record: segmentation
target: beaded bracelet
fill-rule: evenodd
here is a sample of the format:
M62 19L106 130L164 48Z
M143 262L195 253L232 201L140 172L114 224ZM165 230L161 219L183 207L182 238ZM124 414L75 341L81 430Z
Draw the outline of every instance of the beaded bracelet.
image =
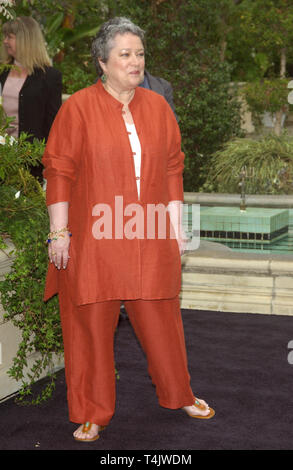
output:
M68 232L68 234L71 238L72 234L67 227L65 227L63 228L49 233L47 238L46 243L50 243L53 241L59 240L57 239L59 238L65 238L65 235L61 232Z

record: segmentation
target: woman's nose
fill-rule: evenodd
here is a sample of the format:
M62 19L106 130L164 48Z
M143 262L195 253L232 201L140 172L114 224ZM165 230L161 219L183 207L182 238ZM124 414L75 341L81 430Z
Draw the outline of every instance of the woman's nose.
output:
M132 63L136 65L140 63L140 57L135 54L133 54L132 57Z

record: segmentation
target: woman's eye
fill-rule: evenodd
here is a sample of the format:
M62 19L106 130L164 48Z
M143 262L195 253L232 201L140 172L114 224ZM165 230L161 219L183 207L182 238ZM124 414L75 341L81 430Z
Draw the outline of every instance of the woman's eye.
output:
M129 57L130 55L130 53L125 53L127 52L123 53L120 55L123 57ZM144 52L136 54L138 57L144 57L145 53L144 55Z

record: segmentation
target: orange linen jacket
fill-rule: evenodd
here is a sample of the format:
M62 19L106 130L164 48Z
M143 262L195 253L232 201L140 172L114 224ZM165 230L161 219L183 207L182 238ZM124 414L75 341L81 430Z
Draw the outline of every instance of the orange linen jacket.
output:
M183 187L182 176L184 156L181 150L181 136L174 114L165 99L154 92L138 87L129 105L140 141L142 151L141 162L140 198L138 198L132 150L122 114L122 104L110 95L99 80L96 84L75 93L62 105L54 121L43 156L44 176L47 181L46 199L47 205L65 201L69 201L69 226L72 233L70 248L70 259L66 269L58 271L53 264L49 263L44 296L45 301L60 291L65 283L69 286L74 304L79 305L114 299L161 299L175 297L179 293L181 285L181 261L177 241L168 231L170 222L168 212L166 236L158 235L159 215L156 220L156 233L148 236L146 228L150 216L146 207L167 206L171 200L183 200ZM104 238L95 236L95 223L106 232ZM125 235L127 222L134 236ZM145 233L137 230L139 219Z

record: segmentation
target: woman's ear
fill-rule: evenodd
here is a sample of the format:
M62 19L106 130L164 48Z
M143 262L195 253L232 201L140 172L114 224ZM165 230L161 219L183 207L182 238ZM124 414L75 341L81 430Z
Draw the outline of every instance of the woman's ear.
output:
M104 74L105 74L106 70L106 63L104 62L100 59L98 59L99 64L101 68L102 69Z

